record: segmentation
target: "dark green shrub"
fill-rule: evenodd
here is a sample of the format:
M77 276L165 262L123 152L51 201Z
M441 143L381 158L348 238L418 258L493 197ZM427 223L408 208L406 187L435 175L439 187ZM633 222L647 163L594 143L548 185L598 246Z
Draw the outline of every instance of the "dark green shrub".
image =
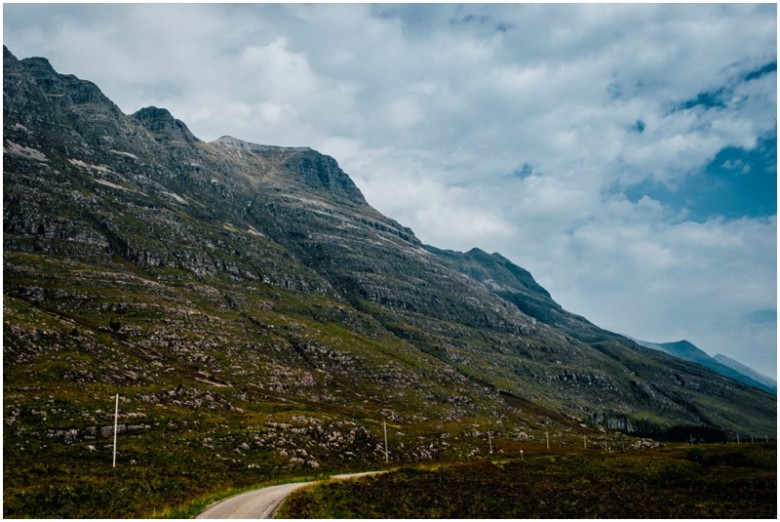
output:
M699 448L691 448L687 453L686 458L691 461L701 464L705 464L705 459L704 452Z

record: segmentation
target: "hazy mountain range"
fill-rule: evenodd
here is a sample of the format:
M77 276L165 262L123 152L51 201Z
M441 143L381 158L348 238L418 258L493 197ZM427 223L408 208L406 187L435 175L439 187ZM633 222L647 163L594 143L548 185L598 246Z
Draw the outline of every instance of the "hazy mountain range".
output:
M702 350L686 340L663 343L654 343L635 339L636 342L646 347L659 350L684 360L694 362L702 365L720 374L734 379L744 383L777 394L777 383L772 379L759 373L748 367L721 354L712 357Z

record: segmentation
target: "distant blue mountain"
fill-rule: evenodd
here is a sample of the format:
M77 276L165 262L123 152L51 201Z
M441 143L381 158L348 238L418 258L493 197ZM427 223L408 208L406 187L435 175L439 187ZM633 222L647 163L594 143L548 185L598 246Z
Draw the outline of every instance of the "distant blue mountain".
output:
M777 382L764 376L742 364L722 355L710 356L702 350L686 340L664 343L655 343L633 339L639 344L648 348L659 350L684 360L696 363L706 367L720 374L746 384L769 392L777 395Z
M758 382L770 387L776 395L777 383L775 380L768 377L722 354L718 354L714 356L714 360L747 376Z

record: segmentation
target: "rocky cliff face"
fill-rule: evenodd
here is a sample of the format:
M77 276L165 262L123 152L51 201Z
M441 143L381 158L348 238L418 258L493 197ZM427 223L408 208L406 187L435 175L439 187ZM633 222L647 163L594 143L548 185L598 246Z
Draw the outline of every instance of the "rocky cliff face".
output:
M457 434L462 426L485 421L499 424L504 432L542 430L551 423L568 434L599 428L598 422L627 430L641 422L664 427L686 424L775 433L775 398L702 368L638 346L563 310L529 273L496 254L447 252L423 245L409 229L375 211L335 160L310 149L262 146L227 137L208 144L200 140L166 110L150 107L126 116L91 83L55 72L43 58L18 60L4 48L4 389L7 444L22 446L26 440L57 440L64 444L85 444L101 430L94 398L119 389L142 421L131 423L137 435L153 440L169 425L193 431L213 442L189 441L184 446L196 456L204 447L242 438L233 432L314 440L321 457L299 456L279 440L271 462L282 469L330 458L327 440L347 424L356 446L350 450L356 460L376 458L376 417L415 426L420 438L405 441L405 455L433 458L458 446L439 437L444 422ZM268 453L247 439L240 460ZM41 396L57 397L44 415L33 413ZM203 424L204 420L231 427L231 435ZM282 423L288 428L254 428Z

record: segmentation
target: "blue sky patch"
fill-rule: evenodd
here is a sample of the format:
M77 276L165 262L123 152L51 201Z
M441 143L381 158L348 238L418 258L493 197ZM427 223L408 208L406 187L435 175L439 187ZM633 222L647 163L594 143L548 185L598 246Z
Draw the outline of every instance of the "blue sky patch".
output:
M724 87L719 89L708 92L699 93L696 98L683 102L679 108L683 110L690 109L697 106L702 106L706 108L722 108L726 106L723 100L724 93L726 89Z
M756 70L750 72L745 75L744 78L745 81L749 81L758 79L777 70L777 61L772 62L767 64Z
M532 166L528 163L524 163L513 172L513 176L522 179L528 178L534 174L534 170Z
M777 64L775 60L745 74L733 79L725 86L705 92L698 93L696 97L683 102L672 111L685 110L700 106L706 109L726 107L726 100L730 98L736 86L741 83L757 80L769 74L776 72L777 68Z
M760 217L777 215L777 140L776 131L759 140L756 147L750 150L734 147L723 148L706 167L699 172L687 176L674 187L652 177L640 183L627 187L624 192L627 198L635 203L644 196L648 196L677 211L687 209L690 213L688 219L703 221L716 216L722 216L727 218Z

